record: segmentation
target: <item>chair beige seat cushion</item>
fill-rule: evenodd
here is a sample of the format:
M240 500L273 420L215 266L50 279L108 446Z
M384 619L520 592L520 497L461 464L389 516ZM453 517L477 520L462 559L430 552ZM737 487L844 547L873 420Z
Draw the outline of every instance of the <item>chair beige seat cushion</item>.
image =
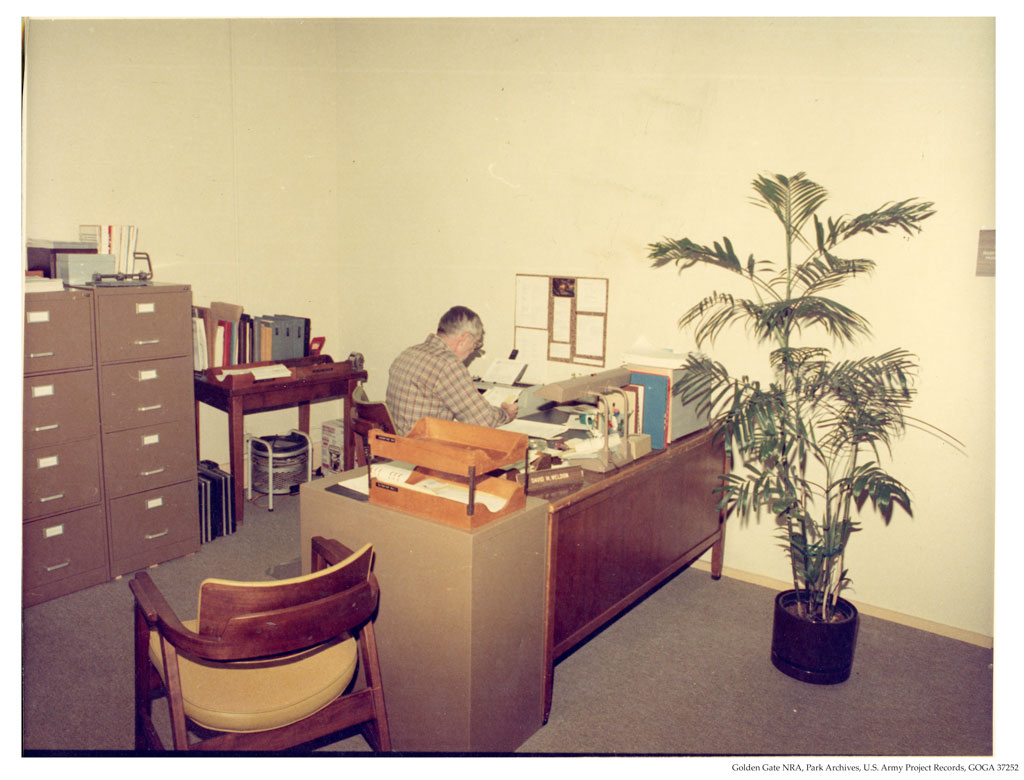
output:
M200 726L220 731L238 732L261 731L288 725L303 719L323 708L343 693L353 678L357 663L357 642L352 636L297 653L267 661L260 660L224 663L190 658L178 653L185 714ZM159 636L155 630L150 633L150 659L163 678L164 672ZM197 631L198 620L187 620L182 622L190 631Z

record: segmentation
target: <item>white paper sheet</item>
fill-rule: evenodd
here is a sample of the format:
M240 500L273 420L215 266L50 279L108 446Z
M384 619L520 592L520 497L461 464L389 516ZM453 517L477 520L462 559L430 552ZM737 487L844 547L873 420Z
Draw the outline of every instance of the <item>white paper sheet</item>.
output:
M608 283L606 279L593 279L579 278L577 282L577 295L576 308L578 312L604 313L606 311L607 289Z
M499 427L499 430L528 435L535 438L550 439L556 438L569 430L569 426L519 419L517 419Z

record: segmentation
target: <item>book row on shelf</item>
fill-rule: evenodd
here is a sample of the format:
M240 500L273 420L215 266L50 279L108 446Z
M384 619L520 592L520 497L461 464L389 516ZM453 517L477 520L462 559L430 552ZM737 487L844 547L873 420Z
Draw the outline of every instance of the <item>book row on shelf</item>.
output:
M137 249L139 230L135 225L104 225L79 225L79 241L95 245L99 254L114 255L116 273L132 274L136 273L135 264L135 254Z
M245 313L241 306L214 301L209 307L192 306L194 370L199 371L217 367L304 357L310 354L309 318L280 314L255 316Z

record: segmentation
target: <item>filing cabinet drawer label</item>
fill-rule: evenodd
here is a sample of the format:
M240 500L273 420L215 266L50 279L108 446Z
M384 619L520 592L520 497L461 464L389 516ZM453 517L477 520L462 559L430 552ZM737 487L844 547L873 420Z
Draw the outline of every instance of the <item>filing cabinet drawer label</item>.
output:
M56 525L44 528L43 535L44 533L44 538L50 538L56 536L62 535L64 532L64 526L65 525L61 524Z
M139 371L138 377L139 381L148 381L158 379L159 374L157 369L145 369Z
M35 385L32 386L31 391L32 398L40 398L53 396L55 392L55 388L53 384Z
M51 455L37 458L37 469L53 468L59 465L59 455Z
M50 321L50 314L49 310L40 310L38 311L27 311L26 316L27 324L35 324L46 323Z
M136 314L151 314L156 312L156 304L153 302L140 302L136 303Z
M143 435L141 439L142 446L150 446L155 445L160 443L160 436L157 432L157 434L153 434Z
M155 509L163 506L164 500L162 496L146 500L146 509L149 510Z

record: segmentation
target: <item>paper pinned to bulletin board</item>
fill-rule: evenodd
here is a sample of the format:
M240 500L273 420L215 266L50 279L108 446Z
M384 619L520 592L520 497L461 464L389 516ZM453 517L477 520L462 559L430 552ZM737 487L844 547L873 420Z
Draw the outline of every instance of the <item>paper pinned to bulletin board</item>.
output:
M608 279L591 277L528 275L516 275L516 309L515 346L522 358L532 363L542 360L556 361L603 367L605 363L607 328Z

